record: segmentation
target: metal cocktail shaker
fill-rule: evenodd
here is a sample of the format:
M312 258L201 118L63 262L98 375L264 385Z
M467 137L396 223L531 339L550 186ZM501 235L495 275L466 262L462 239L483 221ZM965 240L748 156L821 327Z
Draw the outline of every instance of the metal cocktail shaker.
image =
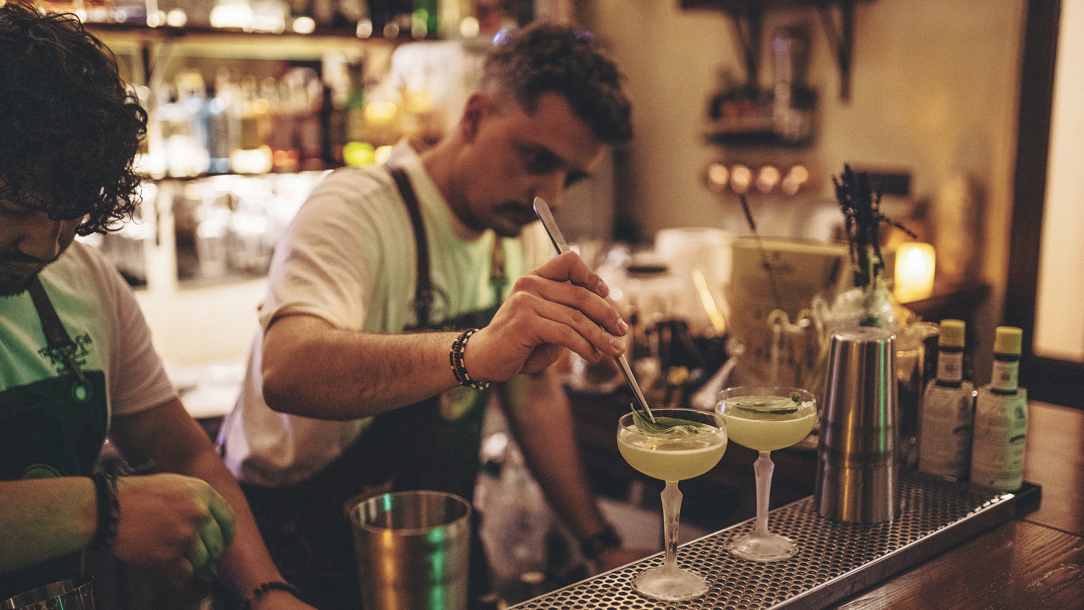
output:
M876 523L894 519L899 513L898 468L897 452L900 418L895 368L896 351L895 336L881 328L860 327L834 333L831 343L825 396L821 414L821 431L814 502L820 515L836 521L859 523Z

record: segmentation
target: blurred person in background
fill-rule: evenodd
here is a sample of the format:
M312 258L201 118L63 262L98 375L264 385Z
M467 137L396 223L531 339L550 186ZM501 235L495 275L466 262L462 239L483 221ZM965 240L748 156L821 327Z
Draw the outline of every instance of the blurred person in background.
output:
M517 443L555 511L579 541L584 556L604 571L642 557L647 552L626 548L598 509L579 459L569 401L550 365L568 348L593 363L625 352L628 327L608 297L609 289L574 252L557 257L532 208L535 196L559 206L566 189L594 169L610 146L631 139L630 105L621 88L622 75L592 34L571 27L540 23L502 34L488 55L480 82L455 125L434 146L418 154L405 139L396 145L385 166L337 169L317 186L277 245L242 394L218 436L228 466L238 476L277 565L309 602L325 610L359 608L357 567L348 512L362 500L384 492L417 489L446 491L471 501L479 465L479 446L491 383ZM471 603L486 593L484 554L476 537L472 550Z
M179 587L216 579L252 609L306 609L273 565L234 477L223 464L204 430L190 417L177 396L152 345L149 330L128 285L94 248L75 240L75 236L102 233L131 216L139 197L132 162L146 129L147 116L120 79L115 58L96 38L84 32L75 15L43 15L31 6L0 4L0 600L61 580L83 576L81 564L86 550L111 554L127 564L160 572ZM101 468L105 439L140 476L119 476Z

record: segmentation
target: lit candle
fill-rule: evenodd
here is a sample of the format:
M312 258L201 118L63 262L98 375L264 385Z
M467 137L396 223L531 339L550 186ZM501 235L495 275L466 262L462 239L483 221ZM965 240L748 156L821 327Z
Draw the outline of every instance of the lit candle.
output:
M901 302L910 302L928 298L932 293L935 271L935 252L932 245L924 243L907 242L899 246L896 253L894 285L894 292L897 299Z

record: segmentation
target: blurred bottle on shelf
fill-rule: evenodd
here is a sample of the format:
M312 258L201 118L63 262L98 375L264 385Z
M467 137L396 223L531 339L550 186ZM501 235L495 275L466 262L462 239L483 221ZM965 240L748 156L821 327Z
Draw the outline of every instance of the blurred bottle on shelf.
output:
M250 75L242 78L240 90L234 97L230 106L230 112L238 128L238 135L235 141L235 147L230 152L230 160L231 172L245 174L266 173L272 170L271 149L265 143L265 136L270 130L268 123L269 119L270 105L269 100L260 97L256 78Z
M304 171L323 170L326 166L323 156L324 151L320 114L324 96L324 86L315 69L304 67L296 67L289 70L283 77L289 97L293 121L293 145L298 155L298 168Z
M369 16L368 3L363 0L337 0L332 23L332 29L343 31L350 31L361 37L369 37L372 32L372 24ZM369 22L366 27L363 22Z
M296 172L299 167L299 151L294 141L295 121L295 103L292 97L294 92L288 81L266 77L261 86L261 92L269 102L270 127L266 141L272 152L272 172Z
M358 62L347 65L350 85L344 109L345 119L343 162L353 166L362 166L371 165L373 161L373 146L367 141L365 117L365 75L364 62Z
M173 177L190 177L206 172L209 166L209 156L205 143L205 139L196 115L202 105L201 98L196 98L191 83L193 77L186 75L179 79L177 85L169 85L159 95L163 101L155 110L156 131L160 134L162 165L165 175Z
M437 0L415 0L412 16L412 23L411 34L414 39L437 39L440 32L441 20L439 4Z
M234 114L229 111L235 97L234 86L230 81L228 69L222 68L216 74L214 83L208 86L207 93L198 115L206 134L209 159L208 172L216 174L231 172L230 153L238 147L240 125Z
M795 142L805 141L812 137L814 112L816 101L816 94L806 83L809 61L810 38L807 30L800 27L788 27L776 29L771 43L773 58L773 78L774 82L772 111L774 130L784 141Z

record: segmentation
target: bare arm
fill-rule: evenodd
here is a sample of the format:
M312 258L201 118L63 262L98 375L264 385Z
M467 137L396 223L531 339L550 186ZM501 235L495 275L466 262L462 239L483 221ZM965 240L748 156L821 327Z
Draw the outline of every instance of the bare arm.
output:
M126 477L118 481L118 497L121 512L114 552L120 559L165 572L179 582L193 576L193 563L210 565L207 555L218 555L231 535L233 519L228 506L206 483L178 475L154 475L141 477ZM83 549L92 541L99 519L94 483L87 477L64 477L47 479L0 482L0 571L31 565ZM139 433L130 427L130 421L154 418L168 409L164 406L136 416L116 418L114 427L122 431L121 440ZM166 443L173 436L183 443L188 438L184 426L178 426L176 438L171 430L162 438L140 444ZM194 553L198 541L203 549Z
M95 532L97 520L97 509L94 485L88 477L66 477L62 478L9 481L0 482L0 573L23 567L78 551L90 543Z
M586 475L575 438L575 424L567 396L552 371L538 375L518 377L505 384L502 393L502 401L512 430L528 464L554 510L577 538L582 541L600 532L607 523L597 505ZM595 560L599 569L606 570L621 566L646 556L653 551L645 549L623 549L606 550Z
M133 415L118 417L114 420L112 437L127 461L134 465L147 465L157 472L177 473L186 477L176 477L189 485L193 492L194 507L181 493L161 498L157 504L140 504L124 487L120 489L121 521L114 553L123 560L144 562L151 552L141 540L153 534L148 529L156 527L152 514L135 511L152 509L160 513L174 512L191 523L188 527L174 526L186 535L171 540L173 552L181 556L164 565L176 581L183 581L195 569L196 575L206 578L214 575L216 570L203 567L208 560L221 555L222 581L241 599L262 583L283 579L273 564L259 533L246 501L236 481L215 452L208 436L188 414L179 400L175 399L158 407ZM258 607L310 608L286 592L272 591L262 598ZM216 528L228 530L224 538L233 540L223 549L214 549ZM121 482L136 483L141 479L170 477L175 475L153 475L148 477L123 477ZM163 537L169 530L157 532ZM221 504L229 504L224 512Z
M264 334L263 355L264 398L274 410L325 419L352 419L377 414L430 397L457 385L447 358L457 333L425 333L398 335L380 335L337 329L314 316L294 315L276 319ZM522 372L537 372L554 362L565 346L591 361L623 353L627 326L607 297L609 288L573 252L556 258L517 281L513 291L490 324L471 337L463 357L472 379L503 382Z

